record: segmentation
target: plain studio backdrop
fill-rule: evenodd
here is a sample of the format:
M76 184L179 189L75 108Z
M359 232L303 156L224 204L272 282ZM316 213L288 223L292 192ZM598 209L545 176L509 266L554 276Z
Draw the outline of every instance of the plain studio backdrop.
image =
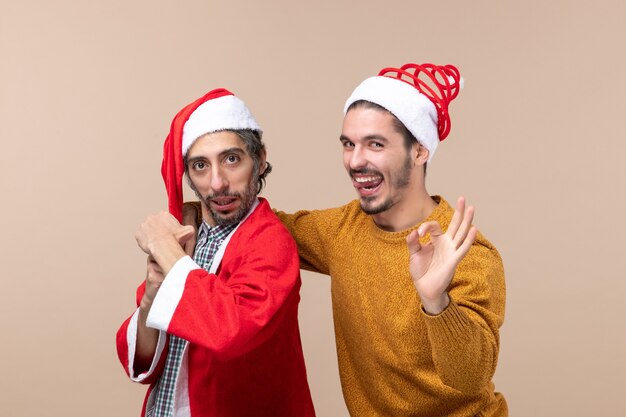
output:
M626 412L625 279L624 117L626 40L624 1L395 1L161 1L2 1L0 11L0 155L2 274L0 281L0 415L8 417L53 416L138 416L146 387L130 384L118 362L113 338L119 325L134 309L134 291L145 275L145 258L132 237L145 215L167 207L160 172L162 144L175 112L213 87L228 87L248 104L263 127L273 171L263 194L277 208L289 211L339 206L356 196L343 169L339 139L344 101L359 82L386 66L425 62L457 65L465 79L465 88L451 106L452 130L428 168L427 189L452 201L461 194L477 207L476 225L502 251L507 277L507 308L495 385L508 399L512 416L622 416ZM300 323L312 392L318 416L347 416L337 372L328 277L304 272Z

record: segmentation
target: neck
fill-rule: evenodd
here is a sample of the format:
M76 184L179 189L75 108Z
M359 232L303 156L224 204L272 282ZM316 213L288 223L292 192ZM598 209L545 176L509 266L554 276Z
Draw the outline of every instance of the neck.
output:
M371 216L378 227L389 232L396 232L406 230L424 221L432 212L437 207L437 203L432 199L424 187L417 190L408 190L403 199L384 212L377 214Z

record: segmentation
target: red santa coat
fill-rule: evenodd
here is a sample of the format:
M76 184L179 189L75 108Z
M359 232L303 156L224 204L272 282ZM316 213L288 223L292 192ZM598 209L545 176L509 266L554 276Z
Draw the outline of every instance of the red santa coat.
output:
M137 311L123 323L117 334L117 348L120 361L132 380L150 385L143 407L142 417L153 400L152 391L163 369L167 352L167 332L188 340L176 385L175 416L210 417L315 416L307 380L297 318L301 282L297 249L293 239L271 210L266 200L260 198L260 203L223 244L214 257L211 273L202 269L188 257L179 260L165 278L151 308L147 322L148 326L160 330L159 341L150 369L143 374L135 375L133 364L137 331ZM145 281L137 290L138 307L145 289Z

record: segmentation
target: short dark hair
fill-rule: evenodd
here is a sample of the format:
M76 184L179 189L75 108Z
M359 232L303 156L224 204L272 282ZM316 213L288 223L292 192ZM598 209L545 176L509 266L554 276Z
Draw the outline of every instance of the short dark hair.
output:
M422 144L395 115L381 105L365 100L357 100L350 105L347 110L346 113L353 109L360 108L373 109L386 112L393 116L393 121L394 129L403 137L405 149L406 149L408 153L411 149L414 143ZM427 162L424 165L424 172L426 172L426 168Z
M236 130L226 129L223 131L229 131L238 135L244 143L246 150L253 160L254 171L253 175L258 176L257 190L257 194L260 193L266 182L266 177L272 170L272 166L266 159L264 172L260 173L261 158L265 152L265 146L262 140L262 132L249 129L244 129ZM185 155L183 159L186 178L189 179L188 155Z

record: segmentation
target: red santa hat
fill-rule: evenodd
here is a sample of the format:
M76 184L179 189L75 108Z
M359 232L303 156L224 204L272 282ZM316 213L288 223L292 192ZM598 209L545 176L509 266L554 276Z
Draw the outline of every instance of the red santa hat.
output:
M168 197L168 206L170 213L180 221L182 221L182 213L183 197L182 178L185 170L183 158L196 140L202 135L223 130L242 130L247 129L262 132L260 127L243 101L224 88L220 88L211 91L183 108L173 119L169 133L164 143L163 160L161 170Z
M431 160L440 141L444 140L449 133L451 125L450 117L448 111L448 105L458 94L463 85L463 81L457 68L452 65L441 66L426 63L421 65L415 64L406 64L399 68L386 68L380 71L378 76L368 78L359 85L348 99L344 107L344 115L353 103L360 100L364 100L380 105L389 111L400 120L419 142L429 150L429 161Z

